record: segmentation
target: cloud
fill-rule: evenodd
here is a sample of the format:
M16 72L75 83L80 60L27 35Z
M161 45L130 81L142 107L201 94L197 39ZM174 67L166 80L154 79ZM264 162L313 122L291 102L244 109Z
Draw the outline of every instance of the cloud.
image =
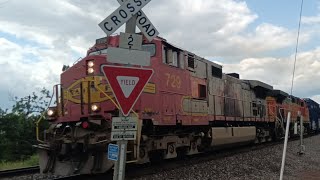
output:
M314 95L316 96L313 96L310 98L317 102L320 103L320 95Z
M179 46L205 57L222 57L230 59L238 60L245 57L257 55L263 52L269 52L284 48L290 47L294 45L296 41L296 30L290 30L283 27L265 23L258 24L251 32L249 29L249 25L258 20L259 16L248 8L246 2L240 1L223 0L215 1L206 1L202 0L194 1L190 0L186 1L173 1L163 0L160 5L157 0L152 7L146 7L146 14L152 13L150 20L159 28L160 34L173 43ZM307 32L301 35L301 43L308 41L310 37ZM152 14L154 10L160 13ZM157 10L152 8L157 6ZM168 12L174 12L174 15Z
M244 35L240 34L236 34L232 36L223 38L225 39L224 43L218 46L218 50L217 54L225 55L227 54L235 56L239 55L240 57L247 56L253 56L258 55L262 52L266 52L270 51L279 50L279 49L289 47L295 44L296 40L296 32L287 29L282 27L270 24L264 23L257 26L253 32L248 33ZM308 33L303 33L300 37L300 42L303 43L309 41L310 37Z
M271 85L276 89L280 89L290 93L291 88L291 84L293 69L294 59L294 55L290 55L292 56L281 58L275 58L271 57L265 58L251 58L245 59L236 64L224 64L224 72L234 72L235 68L240 75L241 79L250 79L259 80L267 83ZM318 83L318 79L320 79L320 47L311 51L303 52L298 53L295 74L293 94L300 97L315 97L319 103L320 91L320 83Z
M66 63L65 59L72 57L70 55L62 53L56 53L54 49L41 49L33 47L27 46L21 46L5 39L6 38L0 38L0 62L2 78L0 83L1 87L1 100L0 105L5 107L9 99L8 95L19 96L24 96L43 87L46 87L47 89L51 89L53 85L59 82L59 73L61 72L61 68L64 63ZM38 59L34 59L35 56Z
M317 15L309 16L302 16L301 20L302 24L307 25L315 25L320 23L320 15L318 11L318 14ZM317 10L319 11L320 9L320 3L318 0L317 2Z
M50 1L34 0L17 1L13 0L1 5L0 16L0 34L4 36L0 38L0 65L4 67L1 73L5 76L0 83L1 101L0 106L7 106L7 91L15 95L22 96L29 94L36 88L46 87L51 88L53 84L58 83L63 64L71 64L80 56L84 56L88 48L93 45L96 39L105 35L98 25L101 21L115 10L119 5L117 0L108 1L100 0L83 1L83 0ZM268 23L255 23L257 27L249 27L259 19L259 14L251 11L245 1L235 0L217 0L213 1L203 0L154 0L145 7L144 11L163 37L172 43L205 57L222 57L232 59L236 62L243 60L237 65L227 65L242 69L244 76L252 77L263 78L263 72L271 73L262 66L259 61L269 66L279 62L281 67L286 67L282 60L274 58L255 58L261 53L276 51L282 48L292 47L295 43L295 31ZM301 36L302 42L306 42L312 37L306 33ZM268 82L280 85L284 82L266 78ZM306 77L301 74L300 78L303 83ZM125 27L121 27L116 33L123 31Z
M306 17L302 17L302 23L308 25L319 24L320 22L320 16L319 15L317 16L310 16L308 17L304 16Z

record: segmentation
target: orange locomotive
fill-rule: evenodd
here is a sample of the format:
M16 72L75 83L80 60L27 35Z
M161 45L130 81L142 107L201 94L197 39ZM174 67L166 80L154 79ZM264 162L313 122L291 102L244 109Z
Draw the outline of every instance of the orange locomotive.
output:
M226 74L222 72L222 66L168 43L165 39L158 37L151 42L144 39L142 49L149 52L151 57L151 67L155 72L134 107L130 116L136 116L140 119L137 140L128 143L127 161L133 163L144 163L161 158L165 159L174 158L178 155L190 155L209 150L216 147L227 146L252 142L259 143L282 137L285 123L287 110L291 108L293 115L291 121L291 135L295 135L300 127L297 123L297 114L299 110L304 117L304 127L309 128L308 112L304 101L290 96L280 90L273 90L272 86L256 80L240 80L238 73ZM108 64L123 66L108 62L108 47L118 47L119 41L119 36L110 36L112 37L97 39L95 46L88 51L87 56L69 68L65 68L61 76L61 83L55 86L57 106L48 108L47 118L50 122L50 128L45 131L44 139L39 139L39 145L40 165L42 173L52 173L62 175L100 173L104 172L112 168L113 162L107 159L106 151L109 143L115 143L110 141L111 125L111 118L119 115L119 110L114 98L113 93L105 78L100 70L101 65Z

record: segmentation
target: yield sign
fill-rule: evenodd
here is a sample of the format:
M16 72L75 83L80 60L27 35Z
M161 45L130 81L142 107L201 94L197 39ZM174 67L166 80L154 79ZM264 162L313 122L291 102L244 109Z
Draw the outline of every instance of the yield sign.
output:
M128 116L132 108L141 94L145 86L150 79L153 73L153 69L140 68L126 67L107 65L103 65L101 68L108 81L117 101L121 108L122 113L126 116Z

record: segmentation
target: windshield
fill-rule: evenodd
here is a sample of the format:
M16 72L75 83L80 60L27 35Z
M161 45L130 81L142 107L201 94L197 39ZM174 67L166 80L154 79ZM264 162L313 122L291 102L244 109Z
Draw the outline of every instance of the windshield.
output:
M156 52L156 48L155 44L143 44L142 46L142 50L145 51L150 52L150 56L154 56Z
M91 52L88 54L89 56L92 55L96 55L107 54L107 47L106 49L102 49Z

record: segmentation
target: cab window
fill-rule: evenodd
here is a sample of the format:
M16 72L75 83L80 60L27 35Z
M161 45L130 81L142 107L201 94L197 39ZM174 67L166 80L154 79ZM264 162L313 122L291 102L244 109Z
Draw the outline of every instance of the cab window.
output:
M184 68L183 57L183 52L181 50L168 47L164 46L163 49L163 63L172 66L180 68Z
M155 56L156 52L156 45L154 44L143 44L142 46L142 50L145 51L150 52L150 56L152 57Z

